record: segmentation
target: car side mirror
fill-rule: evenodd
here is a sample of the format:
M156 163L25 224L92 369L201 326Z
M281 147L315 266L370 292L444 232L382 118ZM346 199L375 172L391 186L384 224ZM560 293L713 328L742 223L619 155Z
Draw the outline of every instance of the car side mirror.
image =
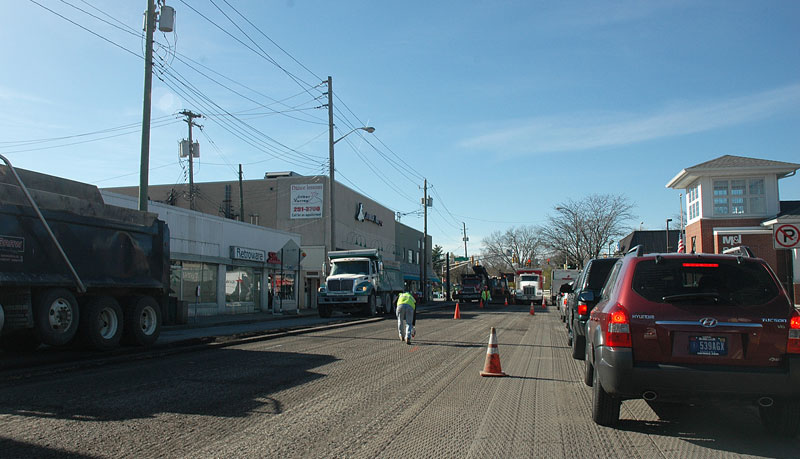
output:
M577 300L585 303L592 302L595 300L595 296L593 292L588 290L580 293Z
M573 291L571 284L563 284L560 286L559 293L572 293Z

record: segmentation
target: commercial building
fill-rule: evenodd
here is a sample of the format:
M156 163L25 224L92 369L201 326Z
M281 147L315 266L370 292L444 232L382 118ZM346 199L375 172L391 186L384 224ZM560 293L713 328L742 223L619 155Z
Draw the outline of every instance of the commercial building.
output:
M800 164L729 155L726 155L682 170L665 185L669 188L684 190L687 213L686 234L686 248L688 252L721 253L728 248L741 245L749 246L757 256L766 260L790 292L794 289L795 303L800 303L800 260L797 249L776 248L774 233L776 224L798 222L798 201L780 201L778 180L794 176Z
M188 185L150 185L148 192L150 200L172 206L187 209L191 208L206 214L241 220L247 223L299 235L301 239L299 280L296 292L285 292L282 285L272 285L276 290L298 302L300 308L316 308L316 292L326 273L326 253L331 250L377 248L386 263L397 265L404 273L408 290L420 290L420 285L423 233L395 220L395 213L390 209L336 181L334 222L330 218L327 199L330 195L328 176L303 176L292 172L266 173L265 179L195 183L193 193L189 193ZM430 282L439 282L431 267L432 238L428 236L426 245L428 262L427 275ZM111 192L132 196L138 196L138 188L134 187L108 188ZM334 223L335 245L331 247L330 228Z
M171 284L170 294L185 305L188 317L245 313L270 309L276 312L290 312L300 307L293 296L285 293L297 290L299 266L297 260L300 242L300 234L261 227L151 201L147 209L166 222L170 232ZM106 204L130 208L138 208L138 198L102 190L101 194ZM278 284L280 289L269 288Z

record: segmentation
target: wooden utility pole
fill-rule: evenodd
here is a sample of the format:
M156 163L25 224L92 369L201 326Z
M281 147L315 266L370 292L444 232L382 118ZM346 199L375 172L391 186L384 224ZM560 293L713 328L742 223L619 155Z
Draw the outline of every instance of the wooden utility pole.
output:
M193 173L193 161L194 151L192 133L192 127L197 126L193 121L193 119L202 117L202 115L194 113L188 110L184 110L179 113L187 117L186 121L188 125L188 132L189 154L188 153L189 161L189 180L190 184L189 189L189 193L190 209L195 211L194 198Z
M242 177L242 165L240 162L239 167L239 180L240 202L240 221L244 223L244 206Z
M427 187L427 179L424 179L424 195L423 199L424 213L424 228L422 249L423 251L422 264L423 262L421 283L422 285L422 302L425 303L427 302L427 230L427 210L429 203L428 204Z
M138 208L142 211L147 211L148 203L149 161L149 154L151 111L151 107L153 52L153 39L155 27L155 17L156 13L154 0L147 0L145 52L145 72L143 106L142 133L141 140L140 174L139 195Z
M332 77L328 75L327 84L328 107L329 129L329 210L329 214L330 228L329 232L330 242L329 250L336 250L335 227L335 215L334 211L335 203L334 188L335 190L334 163L334 133L333 110L333 100Z

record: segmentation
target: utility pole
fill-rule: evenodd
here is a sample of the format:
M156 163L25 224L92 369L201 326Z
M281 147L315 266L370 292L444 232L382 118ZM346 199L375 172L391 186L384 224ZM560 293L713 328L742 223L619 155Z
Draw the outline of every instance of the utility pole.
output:
M197 126L193 121L193 119L202 117L202 115L194 113L188 110L184 110L179 113L187 117L186 121L188 125L188 129L189 155L188 153L189 161L189 179L190 183L189 190L190 210L195 210L194 201L193 170L193 150L192 127Z
M334 142L333 101L332 76L328 76L327 83L328 90L327 92L328 100L327 109L328 107L329 129L329 198L330 242L329 250L336 250L335 227L335 216L334 209L335 205L334 192L335 184L334 169Z
M463 227L463 231L464 251L464 257L467 258L468 258L467 249L467 244L468 238L466 234L466 227L465 222L462 222Z
M145 72L143 106L143 112L141 146L139 198L138 207L140 211L147 211L148 205L149 161L150 124L151 118L152 67L153 65L152 53L153 55L153 39L155 27L155 0L147 0L146 27L145 62Z
M242 169L242 165L240 162L239 167L239 180L240 202L240 221L244 223L244 206L243 202L244 202L243 198Z
M670 218L666 219L666 252L670 252L669 237L669 224L672 220L673 219Z
M423 258L422 256L423 263L422 293L423 303L427 303L427 213L428 204L427 187L427 179L424 179L424 195L423 199L424 213L424 231L422 248L423 250Z
M450 253L449 251L446 255L446 294L445 299L449 302L451 298L451 294L450 271Z

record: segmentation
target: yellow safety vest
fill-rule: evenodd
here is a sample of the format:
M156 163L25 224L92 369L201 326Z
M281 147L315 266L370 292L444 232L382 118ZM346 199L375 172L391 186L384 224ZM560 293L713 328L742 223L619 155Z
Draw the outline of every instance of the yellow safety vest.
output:
M490 300L491 298L490 292L488 290L484 290L481 294L481 298L486 301Z
M397 305L406 304L410 305L414 310L415 308L415 301L412 295L404 292L400 294L397 301Z

